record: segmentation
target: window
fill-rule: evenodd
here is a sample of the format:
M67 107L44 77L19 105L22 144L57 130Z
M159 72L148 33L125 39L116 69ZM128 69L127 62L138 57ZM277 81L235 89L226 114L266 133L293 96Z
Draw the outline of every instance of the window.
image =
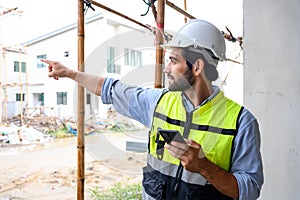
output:
M110 46L108 46L107 49L107 72L110 73L120 73L116 71L115 64L115 48Z
M124 51L124 65L135 66L141 66L142 64L142 54L141 52L136 50L132 50L125 48Z
M42 104L40 105L44 106L44 93L39 93L38 96L38 101Z
M130 65L130 61L129 56L130 50L126 48L124 50L124 65Z
M89 105L91 104L91 94L87 94L86 97L86 104Z
M135 57L136 65L134 66L141 66L142 64L142 53L139 51L135 51Z
M22 94L18 93L16 95L16 101L24 101L25 99L25 94L20 95ZM22 95L22 99L21 98Z
M67 105L67 92L57 92L57 105Z
M43 68L47 66L48 65L40 60L42 59L46 59L46 54L42 55L38 55L37 58L37 68Z
M20 68L20 62L18 61L14 61L14 72L20 72L19 66ZM21 62L21 72L26 72L26 63L25 62Z

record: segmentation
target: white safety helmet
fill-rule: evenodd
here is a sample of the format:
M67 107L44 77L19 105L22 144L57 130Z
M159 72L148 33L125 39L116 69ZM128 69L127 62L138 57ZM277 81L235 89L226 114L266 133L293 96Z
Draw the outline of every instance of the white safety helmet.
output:
M205 57L209 56L208 62L213 62L211 57L206 51L200 50L203 48L211 50L215 57L222 61L226 60L226 54L225 56L226 50L225 41L223 36L221 32L217 27L210 23L204 20L198 19L192 19L181 28L175 35L170 42L165 45L160 45L164 48L168 48L177 47L182 48L189 47L193 47L188 49L192 50L190 51L195 51L200 53L204 53Z

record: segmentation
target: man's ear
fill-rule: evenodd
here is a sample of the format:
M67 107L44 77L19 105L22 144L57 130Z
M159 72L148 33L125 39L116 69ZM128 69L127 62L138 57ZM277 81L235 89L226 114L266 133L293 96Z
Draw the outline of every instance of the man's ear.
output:
M196 76L199 76L202 72L204 68L204 61L203 60L199 58L200 59L197 59L194 65L195 67L194 68L194 72Z

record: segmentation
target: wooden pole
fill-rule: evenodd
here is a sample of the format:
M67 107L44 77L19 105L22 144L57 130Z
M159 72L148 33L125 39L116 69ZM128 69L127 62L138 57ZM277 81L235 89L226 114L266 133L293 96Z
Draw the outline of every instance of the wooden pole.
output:
M106 10L119 16L126 19L139 25L145 28L149 29L149 27L148 26L141 23L121 13L108 7L93 0L90 0L89 2L96 6Z
M164 41L164 25L165 5L165 1L163 0L158 0L158 6L157 19L156 24L157 22L156 41L156 55L155 74L155 80L154 87L157 88L161 88L162 86L162 79L163 73L162 75L163 57L163 50L161 46L159 45L162 45Z
M5 85L7 82L7 71L6 56L6 51L7 50L3 49L3 58L4 74L4 84L2 85L4 92L4 99L3 103L4 101L3 110L3 114L2 118L4 115L4 122L7 122L7 87ZM0 90L1 92L1 87Z
M175 10L191 19L195 19L195 17L191 15L182 9L177 6L173 3L167 0L166 0L166 4Z
M23 83L22 75L23 77L22 70L22 65L21 54L19 54L19 64L18 62L19 70L19 74L20 90L20 127L22 127L23 123L23 100L24 102L23 95L24 97L23 92L23 85L22 81Z
M84 153L85 149L84 134L84 112L85 114L84 105L84 89L83 87L78 85L78 90L77 121L78 119L77 126L77 148L78 162L77 167L78 171L77 176L77 200L83 200L84 198L84 181L85 177L84 168ZM78 0L78 71L84 72L84 1L82 0Z
M26 63L25 67L26 75L26 100L25 109L25 113L28 113L28 108L29 100L28 102L29 95L28 80L28 71L27 62L24 63ZM27 61L27 52L25 55L25 61Z
M186 0L184 0L184 10L186 13L187 9L187 5ZM184 23L187 23L187 16L184 16Z
M0 39L0 126L2 123L2 119L3 117L2 112L3 114L2 107L3 104L2 99L2 83L3 85L2 80L2 62L3 64L2 60L3 56L1 38ZM1 23L0 25L1 26ZM0 28L1 30L1 27Z

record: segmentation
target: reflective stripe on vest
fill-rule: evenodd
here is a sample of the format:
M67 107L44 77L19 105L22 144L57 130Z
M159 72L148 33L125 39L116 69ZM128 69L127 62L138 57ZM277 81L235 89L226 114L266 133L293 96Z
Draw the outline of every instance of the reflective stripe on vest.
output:
M173 164L171 164L162 160L159 160L151 155L148 154L147 157L148 164L155 170L165 175L170 176L174 178L176 178L176 174L178 169L178 166ZM187 170L183 169L181 180L187 183L195 184L200 185L204 185L208 182L207 181L204 177L197 173L193 173Z
M149 152L153 159L148 159L148 163L156 169L157 163L164 162L174 165L178 168L180 161L172 156L167 150L163 150L161 157L157 154L157 141L163 141L163 138L157 134L157 128L172 130L177 130L188 139L192 139L200 144L206 156L209 160L227 171L230 169L231 151L234 137L237 131L237 123L240 111L242 110L242 107L224 96L223 92L221 92L202 106L196 109L192 113L187 113L183 105L182 96L182 92L167 92L161 98L155 110L152 127L149 136Z

